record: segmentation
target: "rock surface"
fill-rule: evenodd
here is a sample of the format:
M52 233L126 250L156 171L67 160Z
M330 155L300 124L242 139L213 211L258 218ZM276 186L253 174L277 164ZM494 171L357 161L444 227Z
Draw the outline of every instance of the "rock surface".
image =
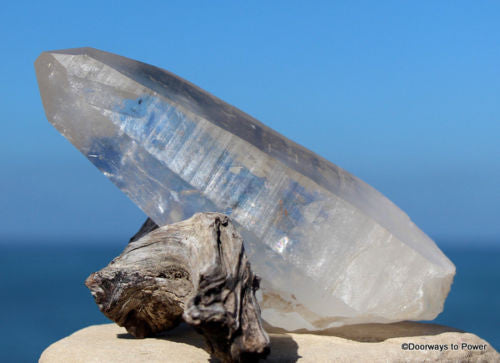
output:
M397 361L414 362L432 361L467 362L500 362L500 356L490 344L475 335L440 325L406 322L390 324L368 324L343 327L329 330L320 335L289 333L271 333L271 353L266 361L273 362L358 362L362 361L379 362L393 362ZM106 324L87 327L49 346L41 355L40 363L81 362L210 362L210 356L204 349L203 338L188 326L182 325L155 338L135 339L123 329L114 324ZM428 348L423 350L402 350L402 344L446 346L447 350L437 351ZM450 349L452 344L459 345L457 350Z

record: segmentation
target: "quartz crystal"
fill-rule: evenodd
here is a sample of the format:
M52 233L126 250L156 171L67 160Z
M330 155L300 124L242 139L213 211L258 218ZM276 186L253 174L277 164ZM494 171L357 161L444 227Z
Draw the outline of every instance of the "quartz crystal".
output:
M245 247L253 268L262 278L261 304L263 317L269 324L289 330L301 329L316 330L348 324L433 319L441 312L455 272L455 267L428 236L412 223L408 216L376 190L344 170L281 135L245 113L171 73L147 64L91 48L43 52L35 64L42 100L48 120L99 169L159 225L180 221L198 212L212 211L226 213L237 223L245 240Z

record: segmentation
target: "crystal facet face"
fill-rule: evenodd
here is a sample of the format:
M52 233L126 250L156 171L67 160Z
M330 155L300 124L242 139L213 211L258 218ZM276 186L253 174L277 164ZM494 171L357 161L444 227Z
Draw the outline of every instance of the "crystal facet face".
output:
M43 52L35 64L42 99L48 120L97 167L150 217L160 226L191 217L196 212L221 212L227 214L238 224L245 239L245 247L253 268L262 278L263 295L261 302L263 318L272 325L289 330L301 329L316 330L347 324L409 320L431 320L441 312L455 272L455 267L433 242L399 208L373 188L349 173L288 139L241 111L169 72L131 59L89 48Z

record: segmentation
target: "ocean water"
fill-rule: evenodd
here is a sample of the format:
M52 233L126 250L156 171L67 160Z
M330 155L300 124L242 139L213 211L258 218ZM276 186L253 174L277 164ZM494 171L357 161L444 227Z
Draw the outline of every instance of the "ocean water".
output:
M124 244L104 244L100 245L40 243L36 245L23 243L8 243L4 241L0 246L2 250L0 260L0 362L36 362L41 353L47 346L79 329L89 325L109 322L99 311L83 282L89 274L103 267L124 248ZM500 248L481 249L451 248L444 247L444 251L457 266L457 274L443 313L433 322L451 326L474 333L485 339L498 350L500 346Z

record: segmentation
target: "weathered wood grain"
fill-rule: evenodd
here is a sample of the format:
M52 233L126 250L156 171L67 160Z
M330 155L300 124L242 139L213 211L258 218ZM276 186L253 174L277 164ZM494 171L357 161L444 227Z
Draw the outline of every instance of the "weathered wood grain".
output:
M254 293L259 287L259 279L252 272L244 250L242 239L227 215L216 213L200 213L185 221L161 227L147 221L121 254L103 269L90 275L86 283L101 311L109 318L138 338L147 337L174 327L183 319L204 336L209 352L224 361L250 361L265 357L269 352L269 338L262 326L259 307Z

